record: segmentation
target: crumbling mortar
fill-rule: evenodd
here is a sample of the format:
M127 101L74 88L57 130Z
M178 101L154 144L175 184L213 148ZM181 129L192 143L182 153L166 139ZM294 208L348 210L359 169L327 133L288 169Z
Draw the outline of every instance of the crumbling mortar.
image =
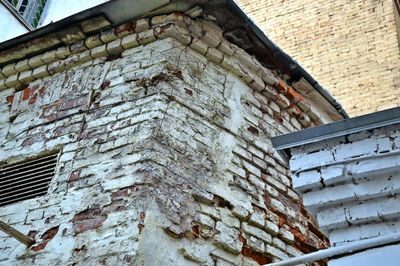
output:
M238 139L240 139L246 146L250 143L252 143L252 141L245 139L231 132L226 128L218 121L214 121L213 119L200 114L198 111L196 113L195 107L184 105L183 102L186 103L185 98L188 95L180 96L176 96L177 99L169 93L163 93L166 97L173 100L168 101L168 104L164 113L163 114L161 125L157 129L156 139L161 138L163 134L161 130L168 111L172 104L178 104L193 112L212 125L217 125L217 129L221 132L223 130L233 135ZM91 102L88 109L82 111L84 116L85 116L91 112L94 112L100 109L109 109L115 106L131 101L137 100L139 98L130 99L116 103L106 105L96 108L90 108L93 102L94 97L90 96ZM161 169L167 169L173 173L177 176L184 180L187 176L182 176L182 172L174 171L173 167L167 163L159 163L155 157L153 160L145 159L137 162L149 162L154 165L158 163ZM183 185L182 192L189 198L191 198L190 191ZM187 47L181 51L178 62L178 68L181 63L181 57L183 52L187 52ZM168 182L163 185L174 188L173 187L174 184ZM225 75L224 80L223 89L226 90L226 81L227 79ZM138 185L144 186L144 185L148 186L147 181ZM164 191L160 192L154 192L154 194L161 194L166 192ZM194 161L196 157L194 157L189 159ZM183 82L185 82L184 77L186 76L182 76ZM79 114L81 112L78 112L71 115ZM189 149L186 153L192 152ZM149 84L148 87L155 84ZM162 203L160 207L164 206ZM174 78L178 79L178 77L174 77ZM185 154L184 150L182 154ZM154 152L155 155L158 152ZM148 182L151 184L154 182ZM50 122L51 124L54 120ZM189 232L191 232L189 227ZM144 96L148 97L149 95Z

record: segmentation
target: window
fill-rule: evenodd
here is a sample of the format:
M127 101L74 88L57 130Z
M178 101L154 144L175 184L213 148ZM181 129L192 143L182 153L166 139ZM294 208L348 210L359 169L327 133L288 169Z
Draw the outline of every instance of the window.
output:
M7 0L7 1L22 17L26 22L34 28L36 28L38 24L45 5L47 0Z
M14 164L6 165L0 167L0 206L6 205L27 199L29 199L40 196L45 195L47 192L49 184L54 175L58 154L53 154Z

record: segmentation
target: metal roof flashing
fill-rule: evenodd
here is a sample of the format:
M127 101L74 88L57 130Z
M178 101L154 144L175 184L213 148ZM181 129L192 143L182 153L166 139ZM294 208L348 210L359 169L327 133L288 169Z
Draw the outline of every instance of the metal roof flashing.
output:
M292 83L296 82L302 79L307 81L319 97L315 97L310 100L317 102L323 102L323 105L331 108L326 108L332 117L333 121L343 118L348 118L347 114L338 102L328 91L323 88L312 78L310 74L306 71L293 59L272 42L266 35L243 11L234 0L122 0L112 0L78 13L56 22L0 44L0 55L4 55L8 51L12 51L23 44L37 39L64 29L69 26L76 25L78 22L98 16L104 16L111 24L108 26L116 26L128 21L131 21L147 14L157 14L164 12L184 11L183 8L192 7L197 5L203 8L205 17L214 17L219 25L223 28L232 31L239 31L239 34L235 36L241 42L236 44L256 57L261 63L268 64L274 63L273 66L284 74L288 74ZM14 58L13 60L20 60L25 57L20 58ZM5 64L12 61L2 63Z
M391 125L400 124L400 107L396 107L394 108L369 114L353 118L343 120L291 133L270 138L274 148L281 156L287 164L289 162L291 155L290 149L300 146L338 137L383 127Z

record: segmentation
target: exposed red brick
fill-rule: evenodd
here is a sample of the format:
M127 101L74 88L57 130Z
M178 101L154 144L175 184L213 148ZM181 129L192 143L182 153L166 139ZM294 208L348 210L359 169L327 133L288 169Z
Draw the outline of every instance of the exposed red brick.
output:
M138 224L139 234L141 233L143 228L144 228L144 225L142 224Z
M31 105L35 103L37 99L37 96L36 92L33 96L33 97L30 98L28 102L29 105Z
M305 99L302 96L293 89L290 87L286 88L288 89L286 95L288 98L296 103L299 101L303 101Z
M125 262L130 263L132 262L132 257L133 259L132 255L126 255L124 258Z
M246 244L246 240L242 235L242 233L240 233L238 237L240 242L243 242L241 243Z
M193 234L195 238L199 238L200 234L199 233L199 226L197 225L192 227Z
M98 262L102 265L106 265L107 263L107 259L105 258L101 260Z
M269 257L265 255L255 251L251 250L246 246L243 246L242 251L241 250L242 255L248 257L252 259L261 265L267 264L272 262L272 259Z
M45 87L44 85L39 91L39 94L42 95L44 94L46 88Z
M89 230L94 229L100 228L106 219L108 217L105 215L99 215L101 216L90 219L85 220L74 223L74 230L75 234L83 233L84 232Z
M187 94L191 96L193 95L193 94L192 90L185 88L184 89L186 93Z
M278 81L278 83L276 83L275 88L279 91L285 94L287 93L288 89L288 88L282 81Z
M136 25L136 23L131 22L127 22L129 23L126 23L117 27L116 27L114 31L115 35L118 35L119 33L126 32L131 32L135 31Z
M54 238L54 237L57 233L59 229L59 226L58 226L51 228L46 231L41 237L41 239L45 241L49 241Z
M129 188L126 188L122 189L116 192L112 193L111 197L112 199L112 201L118 201L123 199L127 197L129 193L127 192L131 189Z
M315 246L314 247L315 243L311 243L309 239L307 239L303 242L296 241L296 238L295 240L294 247L304 253L310 253L318 250Z
M72 221L74 225L74 230L75 234L78 234L92 229L96 229L102 226L102 225L107 218L107 214L102 213L102 212L99 207L95 208L88 209L75 215Z
M260 108L261 112L265 114L269 114L270 112L267 108L266 106L262 105Z
M268 178L271 178L271 176L264 173L261 173L261 178L265 181L267 181Z
M52 240L57 233L59 229L59 226L57 226L52 228L51 228L46 231L41 237L41 238L43 241L43 243L37 245L32 247L31 250L36 252L41 250L45 248L49 241L50 242Z
M174 12L176 13L172 13L179 19L177 20L184 21L185 21L185 15L179 12Z
M145 213L143 212L141 212L140 215L140 219L143 223L145 217Z
M247 257L251 257L251 251L247 246L243 246L241 253L245 256Z
M49 120L53 120L56 119L56 115L52 114L54 115L42 116L40 117L45 119Z
M282 227L283 227L284 224L286 219L284 217L280 216L279 217L279 226Z
M273 119L280 124L284 123L283 122L283 119L278 115L274 113L273 115Z
M38 90L39 89L39 85L34 85L31 89L31 94L32 94Z
M73 107L74 107L74 99L66 99L62 101L61 101L59 105L59 110L64 110L69 109Z
M183 75L181 70L177 70L179 71L175 71L171 73L173 76L177 77L182 80L183 80Z
M11 96L7 96L6 99L7 103L12 103L14 98L14 97L12 94Z
M81 177L80 176L81 171L80 170L76 170L76 171L71 172L69 180L70 182L73 181L77 180Z
M253 251L251 255L251 258L257 262L261 265L264 265L272 262L272 259L268 257L267 256L260 253L256 252Z
M251 126L247 128L248 131L257 136L259 136L259 133L258 129L253 126Z
M45 243L42 243L38 245L32 247L31 250L37 252L45 248L47 244L47 242L43 242Z
M101 87L101 90L103 90L108 87L111 83L109 80L105 80L101 85L100 89Z
M296 228L292 228L291 230L290 228L290 232L294 235L295 239L295 241L301 242L305 242L306 240L305 236Z
M168 103L174 101L175 99L175 97L171 95L169 95L168 98Z
M22 100L28 100L30 95L30 88L25 88L23 91Z

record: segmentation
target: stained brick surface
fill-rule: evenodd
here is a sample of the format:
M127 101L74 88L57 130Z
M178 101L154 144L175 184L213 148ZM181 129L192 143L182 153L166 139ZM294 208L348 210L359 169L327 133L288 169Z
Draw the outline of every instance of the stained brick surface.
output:
M192 263L207 265L230 263L241 265L270 262L329 246L326 238L315 230L317 224L303 209L301 201L293 190L288 170L278 155L272 149L270 137L321 122L309 118L310 110L303 110L298 103L305 101L293 88L282 83L280 76L263 67L251 56L222 37L222 31L215 25L200 20L195 21L176 13L151 21L174 20L173 31L162 33L150 27L147 19L105 31L91 43L90 53L79 48L89 39L71 45L75 54L64 53L60 46L60 58L34 61L43 63L40 77L22 85L1 90L0 162L20 161L40 154L59 151L57 170L46 196L2 207L0 218L25 233L31 232L38 245L29 251L9 237L0 236L0 263L15 264L43 263L50 264L100 264L118 265L131 263L185 265ZM196 23L202 26L207 34L196 35ZM201 38L204 45L193 45L194 38ZM300 126L301 115L310 119ZM137 34L129 34L135 24Z

